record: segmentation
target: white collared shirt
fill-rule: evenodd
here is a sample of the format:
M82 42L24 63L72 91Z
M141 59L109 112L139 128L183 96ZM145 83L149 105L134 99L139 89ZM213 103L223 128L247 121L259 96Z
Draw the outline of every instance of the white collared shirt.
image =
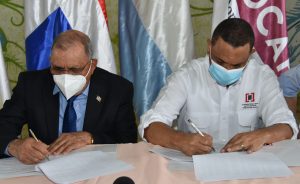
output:
M232 137L238 133L251 131L261 127L270 126L277 123L284 123L290 125L294 133L293 138L296 138L298 131L295 120L292 113L288 108L278 84L277 78L272 70L267 65L259 64L255 59L250 59L248 64L240 80L233 85L229 86L228 88L217 84L215 80L211 77L208 71L209 64L208 57L190 61L176 72L170 75L166 84L153 104L151 109L141 116L141 122L139 126L139 133L143 139L144 129L153 122L160 121L172 127L173 121L177 119L178 129L185 132L196 132L188 123L189 118L203 132L210 134L213 138L215 142L223 144L229 141Z

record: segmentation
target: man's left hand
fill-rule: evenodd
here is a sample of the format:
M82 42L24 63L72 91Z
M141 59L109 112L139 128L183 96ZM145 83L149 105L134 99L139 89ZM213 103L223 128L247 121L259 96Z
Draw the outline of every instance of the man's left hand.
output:
M222 148L221 152L229 152L242 151L246 151L249 153L255 152L256 151L263 147L264 144L268 144L267 139L268 141L268 133L262 129L258 130L251 132L240 133L236 135Z
M90 133L86 132L73 132L71 133L65 133L61 134L61 136L49 146L48 151L52 154L56 155L69 153L70 151L84 147L86 145L92 144L91 143L92 137Z
M222 148L221 152L229 152L242 151L246 151L249 153L255 152L256 151L263 147L264 145L269 144L286 139L290 139L293 135L293 131L291 127L287 124L283 124L279 123L268 127L263 128L250 132L240 133L236 135Z

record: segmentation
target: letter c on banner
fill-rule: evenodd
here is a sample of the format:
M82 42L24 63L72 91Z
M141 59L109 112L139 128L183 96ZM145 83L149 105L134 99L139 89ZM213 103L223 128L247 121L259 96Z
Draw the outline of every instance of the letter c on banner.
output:
M268 0L261 0L257 2L254 2L250 0L244 0L244 3L250 8L257 9L263 6Z
M264 27L263 22L265 16L269 13L275 13L275 14L277 17L277 23L279 24L283 24L284 19L283 18L283 14L281 10L279 8L275 6L270 6L262 10L259 14L257 18L257 27L259 31L262 35L267 36L268 34L268 30Z

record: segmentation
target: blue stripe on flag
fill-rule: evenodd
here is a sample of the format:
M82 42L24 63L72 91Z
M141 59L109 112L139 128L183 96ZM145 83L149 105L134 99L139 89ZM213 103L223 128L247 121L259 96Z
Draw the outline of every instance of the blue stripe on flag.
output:
M165 84L167 76L171 73L171 70L166 60L166 59L148 33L143 24L132 1L133 0L119 0L119 46L121 70L121 75L134 83L134 103L138 117L151 107L152 103L156 98L162 86Z
M51 53L51 49L53 42L55 38L58 34L67 30L72 29L69 23L61 9L59 8L49 15L45 21L40 25L26 38L25 42L26 52L26 56L27 70L39 70L47 68L50 66L49 58Z

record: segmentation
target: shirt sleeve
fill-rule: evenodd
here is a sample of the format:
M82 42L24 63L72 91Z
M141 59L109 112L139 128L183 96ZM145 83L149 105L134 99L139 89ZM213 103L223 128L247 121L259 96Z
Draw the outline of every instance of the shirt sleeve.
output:
M294 68L291 69L286 72L285 72L278 78L280 85L280 86L283 91L284 96L287 97L296 97L298 93L300 90L300 65L299 65Z
M151 109L141 116L140 123L138 129L141 137L145 142L144 135L144 129L148 127L151 123L156 122L160 122L164 123L169 126L172 126L173 120L176 119L187 98L187 91L188 79L189 77L185 67L183 67L178 71L170 75L165 86L161 90L157 98L153 104Z

